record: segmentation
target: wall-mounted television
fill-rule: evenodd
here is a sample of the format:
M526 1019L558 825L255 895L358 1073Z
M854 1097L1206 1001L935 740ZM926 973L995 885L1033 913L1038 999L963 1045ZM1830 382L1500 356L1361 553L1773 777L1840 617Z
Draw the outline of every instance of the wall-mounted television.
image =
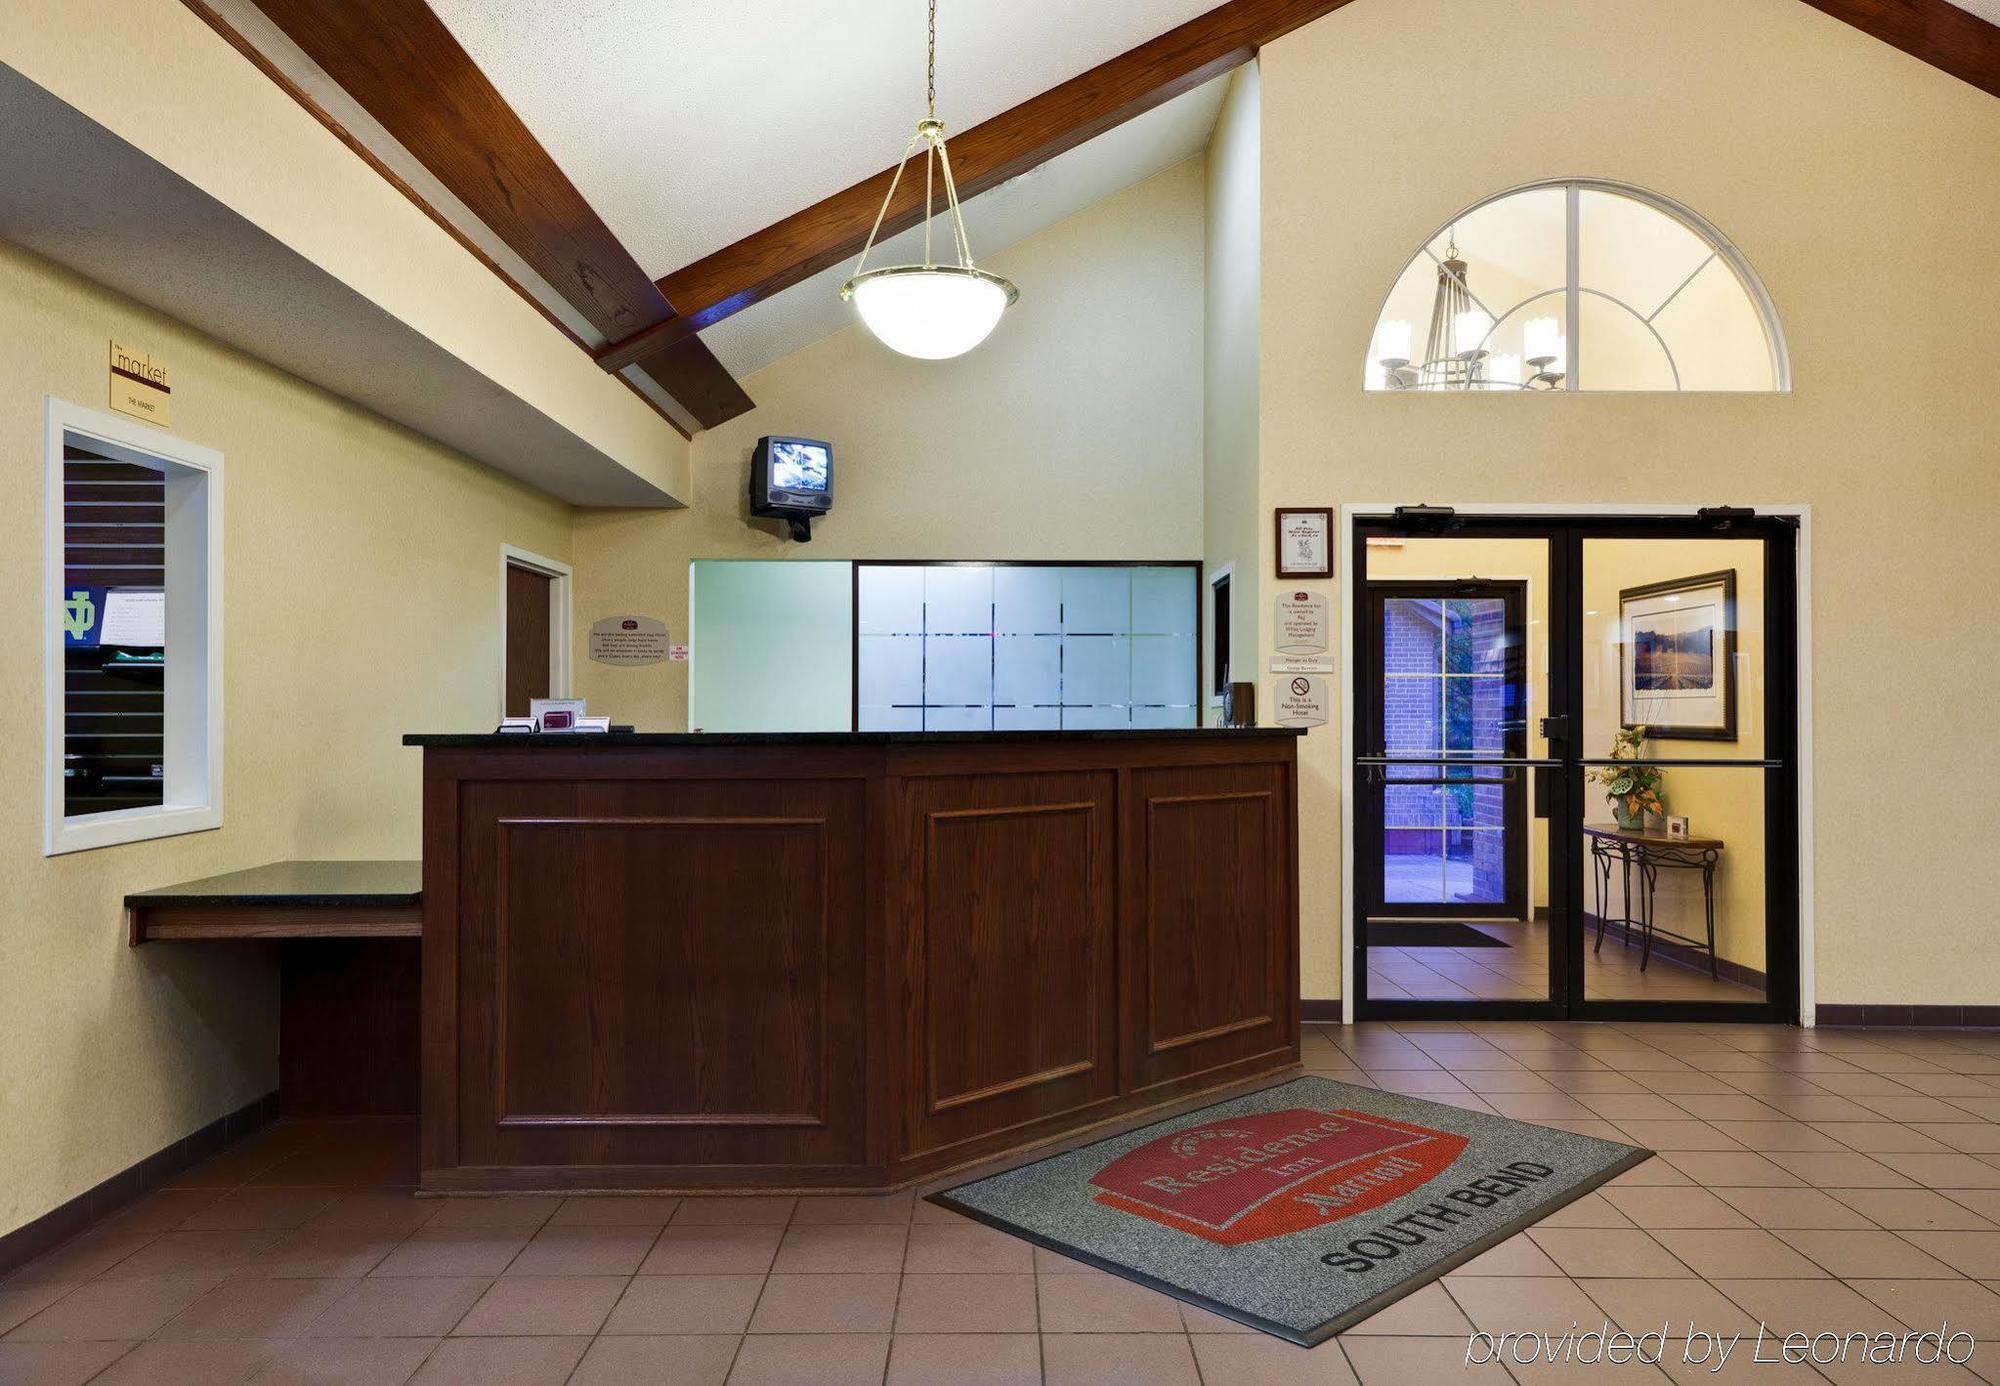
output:
M810 539L806 521L830 511L833 500L833 462L831 445L823 440L769 435L759 440L753 452L749 491L752 515L790 520L793 538Z

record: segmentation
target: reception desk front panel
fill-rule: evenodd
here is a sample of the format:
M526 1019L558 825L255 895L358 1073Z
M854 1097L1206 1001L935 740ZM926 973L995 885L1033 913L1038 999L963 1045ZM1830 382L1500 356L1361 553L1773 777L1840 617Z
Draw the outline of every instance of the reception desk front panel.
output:
M1297 1058L1294 739L1291 734L1183 733L1070 736L621 737L613 739L410 738L425 746L424 1184L433 1189L546 1188L883 1187L1294 1065Z

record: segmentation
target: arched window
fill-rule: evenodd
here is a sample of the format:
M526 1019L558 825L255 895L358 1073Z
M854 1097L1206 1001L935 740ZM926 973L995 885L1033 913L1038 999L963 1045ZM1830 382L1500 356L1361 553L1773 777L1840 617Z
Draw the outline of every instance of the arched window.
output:
M1498 194L1456 215L1415 254L1390 293L1377 322L1363 378L1368 390L1786 391L1791 387L1787 352L1770 298L1739 252L1703 217L1657 194L1611 182L1577 179L1534 184Z

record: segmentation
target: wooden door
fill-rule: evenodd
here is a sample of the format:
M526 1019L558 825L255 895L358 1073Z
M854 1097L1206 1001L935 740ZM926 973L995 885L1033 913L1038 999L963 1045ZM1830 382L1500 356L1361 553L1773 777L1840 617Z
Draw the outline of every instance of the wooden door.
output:
M551 602L553 578L549 575L509 563L506 570L505 635L505 716L528 716L530 699L551 697Z

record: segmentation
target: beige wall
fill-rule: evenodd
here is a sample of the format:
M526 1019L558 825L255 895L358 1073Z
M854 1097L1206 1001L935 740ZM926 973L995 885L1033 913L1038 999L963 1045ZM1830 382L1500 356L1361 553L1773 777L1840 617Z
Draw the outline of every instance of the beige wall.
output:
M1968 270L2000 257L2000 102L1793 0L1498 0L1482 5L1412 0L1348 6L1263 50L1264 193L1262 391L1263 506L1348 502L1807 503L1813 505L1813 665L1818 993L1822 1002L2000 1002L1981 920L1963 906L2000 888L1985 818L1939 786L1985 783L2000 772L2000 751L1982 728L2000 627L1965 619L1966 599L2000 584L2000 553L1988 539L2000 487L2000 397L1959 334L2000 314L2000 281ZM1555 175L1619 178L1675 197L1721 226L1767 283L1789 335L1796 388L1787 396L1414 397L1361 392L1359 366L1384 294L1417 243L1455 210L1505 187ZM1303 905L1307 995L1340 991L1338 736L1315 733L1303 745ZM1442 137L1422 112L1426 92L1476 93L1477 114Z
M685 511L654 513L581 512L577 524L579 632L601 616L628 611L663 617L678 641L687 629L688 563L697 558L1186 559L1202 553L1203 160L1193 158L982 262L1017 281L1022 297L986 344L957 361L921 362L894 355L857 325L783 359L745 380L757 409L696 439L693 505ZM777 522L748 520L748 457L757 438L770 432L824 438L834 444L836 503L806 546L779 539ZM575 684L594 709L649 730L686 726L687 664L615 668L590 663L579 648Z
M1260 522L1258 448L1261 189L1259 72L1254 61L1235 73L1208 150L1206 173L1203 466L1204 560L1210 575L1226 564L1231 567L1231 681L1258 682L1258 581ZM1209 701L1215 628L1204 607L1203 704ZM1204 720L1219 721L1219 708L1210 708Z
M138 341L172 365L174 434L224 453L225 824L217 831L43 858L43 741L35 734L0 737L0 1113L0 1234L24 1223L276 1085L275 953L257 945L126 945L121 900L126 892L292 857L417 858L420 754L398 744L403 731L484 727L499 710L499 546L508 541L560 559L569 554L568 508L1 242L0 246L0 485L0 551L12 556L0 597L0 702L40 727L45 395L104 409L107 339Z

